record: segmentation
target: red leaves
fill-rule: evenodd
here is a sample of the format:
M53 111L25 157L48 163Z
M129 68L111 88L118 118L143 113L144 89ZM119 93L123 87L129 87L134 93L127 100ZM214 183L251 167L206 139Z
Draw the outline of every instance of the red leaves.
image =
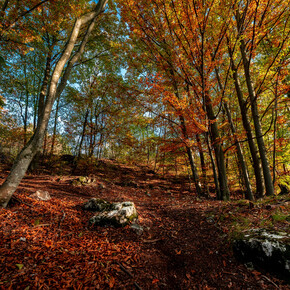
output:
M115 283L116 282L114 277L111 277L110 281L109 282L109 287L112 288L114 287Z
M135 288L152 289L170 289L172 280L183 289L192 289L196 287L211 289L217 285L221 288L246 289L248 284L257 288L263 277L256 271L250 271L235 262L227 248L227 243L215 226L217 221L226 226L228 221L241 215L257 214L257 219L262 217L256 206L250 209L248 203L224 203L213 201L196 201L190 193L185 193L179 184L172 183L168 180L160 180L157 176L149 181L154 183L154 189L145 188L152 195L149 199L145 194L145 189L139 188L130 190L111 184L102 196L109 200L125 199L135 201L142 217L142 225L146 229L140 238L129 227L117 229L110 228L86 229L86 223L91 214L77 208L84 200L81 195L82 191L74 194L70 191L71 187L66 187L64 182L60 186L55 179L46 183L56 189L52 192L55 197L48 202L35 203L23 193L20 200L27 200L34 203L33 207L17 204L8 209L0 210L0 266L0 289L13 289L17 287L24 289L29 286L34 289L44 287L54 289L64 288L79 289L131 289ZM135 171L134 178L138 184L145 182ZM211 212L212 225L208 220L210 207L216 209L215 215ZM33 181L36 186L44 181L34 176ZM64 211L66 215L59 229L58 225ZM42 222L35 226L36 219ZM264 210L270 215L272 210ZM286 210L288 205L283 204ZM172 194L168 195L168 189Z
M51 240L47 240L45 243L45 246L49 248L52 247L53 243Z

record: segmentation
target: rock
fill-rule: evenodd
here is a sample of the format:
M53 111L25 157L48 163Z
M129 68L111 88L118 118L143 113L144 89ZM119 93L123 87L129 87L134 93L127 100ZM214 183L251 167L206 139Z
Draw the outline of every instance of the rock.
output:
M77 180L82 183L87 183L88 182L88 178L83 176L80 176L80 178L79 176Z
M255 266L277 275L279 278L283 279L290 284L290 238L289 234L282 232L272 232L261 229L257 230L253 230L249 231L242 237L233 242L233 249L235 254L238 259L245 263L251 262Z
M102 199L97 198L93 198L82 205L83 209L92 211L101 212L106 210L107 211L108 211L114 208L113 207L112 204Z
M49 193L50 192L39 190L29 196L31 198L38 199L36 200L46 201L51 199L51 197Z
M81 176L77 178L72 180L71 183L74 187L75 186L89 185L96 182L96 179L92 177L93 178Z
M98 186L98 189L101 190L102 190L106 188L104 184L100 183Z
M133 223L131 226L131 228L138 234L136 235L141 235L142 234L144 230L143 227L136 223Z
M73 186L80 186L83 184L81 182L75 179L76 180L72 180L71 183Z
M133 221L137 220L138 216L135 206L133 202L122 202L118 203L112 203L110 206L110 210L105 210L92 217L89 221L89 225L92 226L97 226L112 225L117 227L126 225Z

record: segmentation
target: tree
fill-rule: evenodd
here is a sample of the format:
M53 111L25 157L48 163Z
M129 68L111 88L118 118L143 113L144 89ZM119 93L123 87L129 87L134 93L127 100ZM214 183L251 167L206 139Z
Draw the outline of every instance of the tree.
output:
M60 57L55 66L48 86L46 98L43 110L40 116L36 130L33 136L17 157L9 175L0 188L0 206L6 207L8 203L19 184L26 172L30 163L40 148L42 144L54 102L63 91L66 85L72 69L74 65L80 58L84 51L97 20L98 16L103 12L108 0L99 0L97 4L93 10L82 15L77 18L72 29L63 52ZM79 40L82 32L82 28L84 30L80 43ZM78 47L75 51L76 45Z

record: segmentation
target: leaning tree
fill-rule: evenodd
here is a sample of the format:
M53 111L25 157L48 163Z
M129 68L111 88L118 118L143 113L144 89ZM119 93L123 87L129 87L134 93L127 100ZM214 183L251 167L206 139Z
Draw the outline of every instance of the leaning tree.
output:
M7 178L0 188L0 207L6 207L8 203L25 174L31 162L36 154L42 146L46 130L50 117L54 102L61 94L65 88L72 69L83 53L99 16L104 10L108 0L99 0L92 10L76 18L70 34L67 40L64 48L54 68L47 87L45 102L42 111L39 116L37 127L34 134L26 145L18 155Z

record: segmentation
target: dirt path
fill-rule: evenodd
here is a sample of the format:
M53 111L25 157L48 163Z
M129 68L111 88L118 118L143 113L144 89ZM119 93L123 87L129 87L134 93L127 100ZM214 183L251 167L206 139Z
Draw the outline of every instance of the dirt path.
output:
M280 281L269 275L250 270L235 260L225 234L218 229L207 217L206 212L209 206L219 206L217 201L199 201L188 189L186 185L160 178L143 170L137 171L126 167L122 167L117 170L106 172L101 171L96 175L97 183L92 186L73 186L69 183L74 177L29 176L23 181L17 195L23 201L31 206L15 202L10 208L0 211L1 228L0 233L0 289L68 289L227 289L290 289ZM129 227L116 229L108 228L87 229L87 220L92 214L81 210L80 205L93 195L113 201L131 200L135 202L139 213L139 219L144 231L140 236ZM49 191L53 198L46 203L33 200L27 196L38 188ZM125 184L128 180L132 182L130 187ZM104 185L105 189L100 189L99 183Z

